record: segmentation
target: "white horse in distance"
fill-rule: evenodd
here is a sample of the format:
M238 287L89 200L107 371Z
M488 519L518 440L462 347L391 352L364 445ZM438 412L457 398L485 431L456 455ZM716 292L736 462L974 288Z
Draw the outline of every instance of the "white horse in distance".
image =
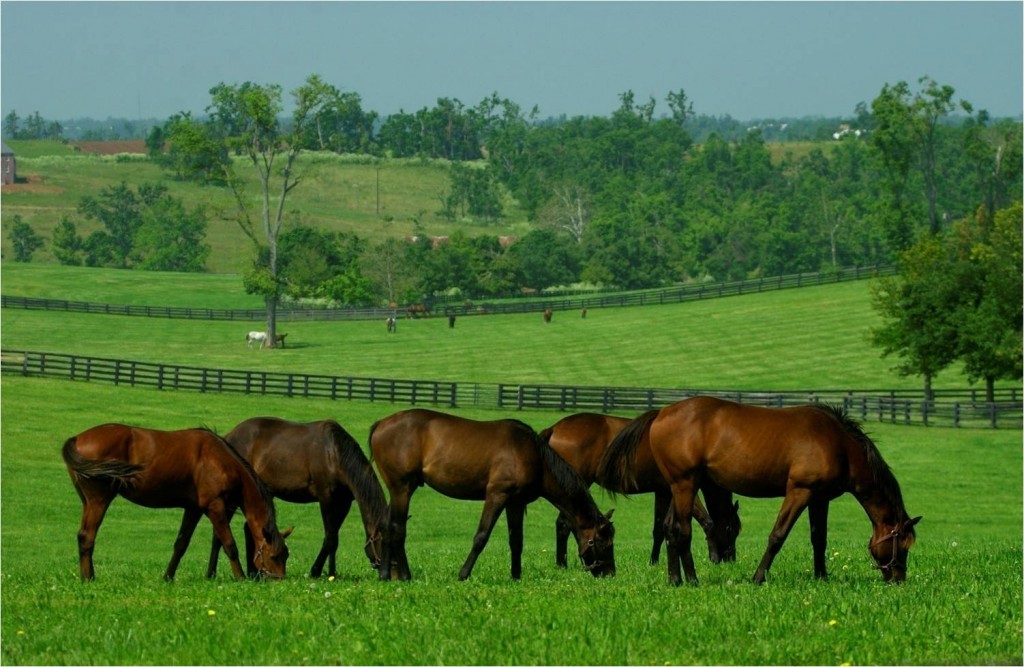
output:
M246 337L246 341L249 348L251 349L254 342L259 342L259 348L262 349L267 341L267 333L260 331L249 331Z

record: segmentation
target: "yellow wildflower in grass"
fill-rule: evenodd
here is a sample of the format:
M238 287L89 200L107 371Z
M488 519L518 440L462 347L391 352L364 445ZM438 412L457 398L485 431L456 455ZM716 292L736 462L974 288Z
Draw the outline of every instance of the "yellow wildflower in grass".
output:
M212 609L208 609L207 611L207 615L210 617L212 617L216 615L216 611Z
M830 619L828 622L829 627L835 627L838 623L839 622L835 619Z

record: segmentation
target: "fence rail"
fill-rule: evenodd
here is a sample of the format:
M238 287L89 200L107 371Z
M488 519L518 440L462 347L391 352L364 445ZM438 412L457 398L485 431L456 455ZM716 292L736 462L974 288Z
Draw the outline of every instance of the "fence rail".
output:
M818 402L838 403L863 421L974 428L1021 428L1024 424L1021 390L1013 387L997 390L994 401L988 403L976 389L936 390L933 400L926 400L921 392L900 390L725 391L652 388L463 383L332 376L201 368L43 352L0 350L0 372L172 390L258 394L455 407L521 410L536 409L565 412L595 411L628 415L663 406L696 395L716 396L747 404L780 407Z
M544 310L572 310L666 304L858 280L897 273L894 264L864 267L851 267L831 272L802 273L740 281L687 285L662 289L574 298L534 298L519 301L453 303L445 301L428 301L425 305L434 311L462 315L505 314L540 312ZM4 295L0 299L0 308L56 311L178 319L219 320L261 322L267 317L264 309L220 309L110 304ZM353 320L384 319L398 312L409 312L406 307L394 308L322 309L278 309L278 321Z
M853 415L864 421L870 420L889 423L960 427L1021 428L1024 424L1021 390L1014 388L998 389L991 403L985 400L982 392L971 389L935 390L932 400L926 400L922 392L910 390L818 390L796 391L734 391L683 389L650 389L623 387L577 387L546 385L504 385L499 385L498 408L541 409L559 411L642 412L695 396L715 396L746 404L774 407L784 407L820 402L841 404Z
M28 376L54 377L70 380L103 382L118 385L150 387L158 389L271 395L338 400L382 401L415 405L425 404L455 407L457 392L456 383L427 381L331 376L190 367L144 362L39 352L3 351L0 355L0 371Z

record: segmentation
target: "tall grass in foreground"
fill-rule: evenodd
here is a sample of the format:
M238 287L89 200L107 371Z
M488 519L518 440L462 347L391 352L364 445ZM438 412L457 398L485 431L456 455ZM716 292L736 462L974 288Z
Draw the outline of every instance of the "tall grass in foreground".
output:
M829 582L814 581L806 519L798 522L762 588L749 583L780 501L740 498L744 527L735 564L709 565L700 539L694 543L700 587L669 588L663 566L648 567L651 497L613 500L595 491L600 508L616 507L618 577L595 581L575 563L563 572L553 567L553 508L539 500L527 513L523 581L511 582L504 521L500 521L469 582L455 580L479 517L480 503L455 501L422 488L412 499L409 543L412 583L378 582L363 556L360 521L351 515L342 531L338 579L309 580L305 575L320 542L321 527L316 507L277 503L281 525L295 525L287 580L276 583L241 582L203 579L210 537L208 522L199 529L173 585L160 580L181 517L178 511L141 509L120 498L114 503L98 536L95 583L79 583L75 542L81 507L59 458L62 440L94 424L117 420L161 429L207 424L223 432L245 418L265 413L300 420L335 417L364 445L370 423L405 406L165 392L3 376L0 468L2 659L5 664L1018 664L1022 662L1022 543L1021 432L865 425L901 483L909 512L923 515L904 586L884 586L866 551L870 522L848 495L833 504L829 525ZM457 414L477 418L519 417L540 429L563 415L535 412L510 415L461 409Z

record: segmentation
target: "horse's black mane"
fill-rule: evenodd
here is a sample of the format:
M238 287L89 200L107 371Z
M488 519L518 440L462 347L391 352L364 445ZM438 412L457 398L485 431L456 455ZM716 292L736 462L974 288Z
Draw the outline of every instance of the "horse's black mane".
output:
M334 421L328 421L328 427L332 435L341 468L347 473L346 478L353 487L353 493L362 505L362 501L366 501L368 505L365 509L370 511L375 519L383 517L387 503L381 487L373 471L369 460L358 443L341 425Z
M901 514L899 520L906 520L907 516L900 487L897 480L875 444L858 421L849 415L846 406L828 403L820 403L813 405L824 411L838 421L845 432L849 435L862 447L872 474L872 481L893 508Z
M517 420L509 420L518 422L530 430L541 454L545 466L554 478L556 482L566 493L568 497L577 500L584 499L591 514L600 515L600 511L589 492L589 486L583 479L549 444L546 438L543 438L527 425Z

